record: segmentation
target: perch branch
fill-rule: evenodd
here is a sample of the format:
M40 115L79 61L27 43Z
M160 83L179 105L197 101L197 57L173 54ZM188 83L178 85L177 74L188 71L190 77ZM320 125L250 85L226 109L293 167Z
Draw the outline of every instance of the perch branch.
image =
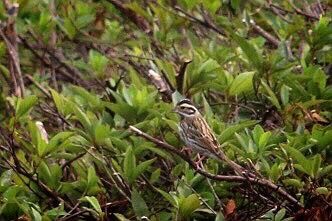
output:
M196 172L208 178L219 181L238 182L248 182L266 187L273 190L283 197L288 201L298 207L303 208L299 201L297 200L283 189L278 186L270 181L262 178L247 177L235 175L218 175L210 173L198 167L190 158L190 157L173 146L167 143L157 139L145 133L134 126L130 126L129 129L133 132L151 142L155 144L159 147L164 149L167 151L177 155L187 162Z

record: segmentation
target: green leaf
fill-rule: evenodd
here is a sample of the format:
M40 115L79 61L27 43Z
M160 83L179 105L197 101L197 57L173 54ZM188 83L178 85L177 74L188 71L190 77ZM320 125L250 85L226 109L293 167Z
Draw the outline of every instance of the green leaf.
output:
M185 2L187 7L189 10L193 9L194 5L195 7L199 1L200 0L184 0L184 2Z
M44 162L46 161L41 161L40 165L39 166L39 176L45 183L46 181L46 184L50 185L52 180L52 175L50 169L46 163Z
M31 207L32 211L32 216L34 221L42 221L42 217L38 211L33 207Z
M94 140L97 144L101 145L105 144L105 140L110 137L111 131L109 125L104 125L99 122L93 125L94 131Z
M278 181L279 178L281 174L281 170L278 163L274 163L270 170L267 172L269 172L269 176L271 180L276 181L274 182Z
M104 56L100 54L100 53L93 50L90 50L89 55L89 65L91 66L97 77L101 78L102 77L105 75L106 70L109 60Z
M88 169L87 182L87 188L88 190L95 187L97 184L98 178L96 174L95 169L93 167L89 167Z
M285 183L283 184L287 186L292 186L297 188L299 189L303 187L303 184L300 180L296 179L286 179L281 182Z
M245 72L240 74L232 81L232 82L229 89L229 95L238 95L245 92L251 91L253 88L253 82L252 80L255 73L256 72Z
M22 117L23 116L28 113L37 102L38 100L37 96L33 95L31 95L24 98L25 99L18 98L18 100L16 104L15 112L15 116L18 118Z
M264 129L258 124L256 125L255 126L252 132L253 133L253 137L254 141L256 144L257 146L259 143L260 137L261 137L263 133L264 135Z
M134 177L135 179L145 171L156 159L156 158L152 159L151 159L143 162L138 165L135 169L135 173Z
M269 86L265 81L266 80L261 79L261 84L267 93L268 95L267 97L275 107L279 110L281 109L281 107L278 100L277 96L275 94Z
M312 162L313 160L312 173L313 177L317 177L319 175L319 171L321 164L321 159L322 161L320 154L316 154L313 159Z
M309 160L298 150L294 148L289 146L288 148L287 146L287 152L290 153L291 157L295 159L295 161L299 163L299 165L305 170L303 171L309 175L311 175L311 170L312 172L311 165L311 164Z
M322 168L319 174L321 178L322 177L327 176L332 176L332 164L330 165L329 165L325 167Z
M236 132L243 129L247 127L249 127L256 124L258 122L254 121L245 121L235 125L229 126L223 131L219 137L220 142L223 143L230 139L235 133Z
M97 199L93 196L86 196L80 199L81 202L86 202L90 203L90 204L96 212L99 212L97 213L101 216L103 213L99 203Z
M151 184L152 182L152 184L158 181L160 177L161 169L160 168L156 169L151 175L149 180Z
M154 189L156 190L170 203L175 207L177 206L177 203L175 199L168 193L160 189L156 188Z
M73 114L78 118L79 122L83 125L84 129L85 129L89 131L90 131L91 127L91 122L88 117L76 104L72 103L71 105L72 111Z
M282 103L284 106L288 104L289 100L289 92L291 89L291 88L283 84L281 87L280 91L280 95Z
M217 10L221 7L222 3L222 1L218 0L210 0L205 2L204 3L204 8L205 6L208 10L209 11L213 14L215 14Z
M37 151L38 155L40 157L44 155L47 145L47 144L46 140L42 137L41 132L37 126L36 123L38 122L31 121L30 120L28 124L29 126L29 130L31 138L32 143L35 147Z
M231 3L231 7L235 10L239 10L241 0L231 0L230 3Z
M45 151L45 154L49 153L55 150L58 150L65 144L68 139L72 137L75 133L71 132L63 131L65 132L60 132L50 139L49 143L48 144Z
M114 213L115 217L120 221L131 221L128 219L123 215L118 213Z
M286 213L286 212L285 208L283 208L279 210L275 216L275 217L274 221L281 221L284 217Z
M267 144L271 135L271 132L269 131L264 133L260 136L259 143L259 148L261 152L263 152L265 147L266 147Z
M131 147L128 147L128 148L125 154L124 164L123 166L124 174L130 184L134 181L135 177L136 160L135 156Z
M68 115L70 113L70 109L71 105L66 105L68 104L68 100L62 95L60 94L56 91L52 89L50 89L52 97L58 112L64 116Z
M148 217L150 213L146 204L144 200L138 191L134 189L131 194L131 201L133 208L134 211L137 217L142 218L140 217L146 216Z
M218 212L214 221L225 221L225 219L224 215L220 212Z
M63 31L69 38L69 39L73 39L77 32L75 27L72 22L69 18L65 18L63 22L64 23L57 23L59 26Z
M253 45L252 45L247 41L243 38L239 36L236 34L232 34L233 39L237 42L247 57L251 65L256 68L256 70L260 72L262 69L263 64L262 59L262 57L258 52Z
M196 194L192 194L187 197L180 200L179 207L179 213L181 217L190 217L193 212L200 207L200 201L197 195Z
M319 194L326 195L326 197L329 193L330 192L328 188L326 187L318 187L318 189L317 187L315 191Z

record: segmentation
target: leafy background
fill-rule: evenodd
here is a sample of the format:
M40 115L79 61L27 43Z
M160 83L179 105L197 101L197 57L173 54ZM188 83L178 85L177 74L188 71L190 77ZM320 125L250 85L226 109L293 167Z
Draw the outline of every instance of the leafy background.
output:
M331 198L332 90L331 64L332 52L331 1L304 1L282 0L271 1L219 0L141 0L131 1L109 0L45 0L41 1L21 0L15 4L11 1L3 0L0 5L1 28L0 57L1 86L0 109L0 216L2 220L188 220L255 220L261 218L272 220L332 220ZM129 125L133 125L148 134L181 150L183 146L177 133L178 117L172 111L174 103L182 96L192 99L205 116L227 155L234 160L278 185L299 201L299 207L281 197L276 191L244 182L229 182L209 179L197 173L193 167L178 156L128 130ZM205 170L213 174L232 175L230 168L211 159L204 161Z

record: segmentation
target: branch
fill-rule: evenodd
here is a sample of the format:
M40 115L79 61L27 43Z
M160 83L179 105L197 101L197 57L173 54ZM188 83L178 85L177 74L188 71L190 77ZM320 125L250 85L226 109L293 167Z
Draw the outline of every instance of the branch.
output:
M251 24L255 32L256 32L263 37L268 41L274 45L276 47L278 47L280 43L279 39L278 39L266 31L261 27L254 22L256 21L250 20L250 24Z
M206 28L210 29L223 36L225 36L225 33L214 24L212 22L210 19L205 18L205 20L202 20L188 13L178 6L177 5L173 7L175 10L182 13L184 15L180 15L178 16L184 17L189 19L190 21L195 22Z
M288 1L289 3L295 11L294 13L294 11L290 11L277 5L272 3L272 1L269 1L268 5L270 8L274 8L284 12L287 13L293 14L295 13L306 17L310 19L319 20L319 18L313 15L309 14L306 13L302 11L298 8L290 1Z
M171 102L172 100L172 96L173 90L170 88L172 88L169 84L167 80L162 76L156 72L151 69L148 68L131 60L123 60L125 61L132 66L135 70L136 71L142 75L152 83L157 89L161 94L164 101L167 102Z
M298 201L292 196L283 189L276 185L270 181L262 178L246 177L235 175L218 175L210 173L200 168L191 160L189 156L183 153L179 150L173 146L167 143L157 139L143 132L137 128L133 126L129 126L129 129L138 135L155 144L160 148L164 149L167 151L177 155L187 162L196 172L208 178L219 181L238 182L243 183L248 182L269 188L269 189L273 190L290 202L295 206L300 208L304 208L299 201Z
M28 74L24 76L35 85L47 98L51 99L52 97L49 92L49 91L36 81L34 79L31 75Z
M31 29L28 32L33 39L39 44L38 46L52 58L62 67L72 76L75 81L79 83L83 86L88 86L88 85L83 79L83 75L77 68L73 66L68 64L67 59L61 50L56 50L53 48L50 49L47 45L42 44L38 38ZM52 62L50 62L51 64L51 68L53 68Z
M138 63L131 59L130 60L131 57L136 58L142 59L141 57L134 56L126 54L122 55L116 55L117 51L116 52L114 48L102 48L94 44L90 44L89 46L93 49L104 55L108 58L116 62L115 58L119 59L124 62L128 64L139 74L149 81L149 83L155 86L162 96L163 101L167 102L171 102L172 98L173 88L169 81L166 77L165 75L162 75L156 72L152 69L146 66L141 63ZM123 69L128 70L127 66L120 63L117 64L123 68ZM143 58L148 60L152 60L154 59L147 58ZM112 51L112 53L109 52Z
M87 84L84 80L80 78L81 77L73 74L75 73L70 73L71 69L70 68L66 68L64 64L62 63L54 67L54 64L50 61L44 56L40 55L37 49L35 49L33 45L27 40L24 37L20 36L19 37L20 41L22 42L25 47L29 50L42 62L48 67L52 69L53 68L57 70L57 73L61 74L63 76L67 79L74 83L79 84L83 86L86 86ZM66 66L69 66L67 63ZM61 61L56 60L59 62Z
M131 9L125 6L121 1L117 0L106 0L112 4L123 14L132 22L138 27L146 33L152 32L151 31L150 26L148 22L141 16Z
M16 30L15 21L18 11L19 6L17 3L13 3L13 4L6 0L3 0L3 3L7 12L8 19L5 26L0 28L0 34L6 45L9 57L9 68L13 83L15 95L20 97L24 97L25 89L24 83L20 66L20 62L18 50L17 39L17 35Z
M153 70L151 69L149 69L148 72L148 77L155 86L157 89L163 96L167 101L171 101L172 94L173 92L166 80L159 74Z
M309 14L305 12L304 12L300 9L296 7L294 3L293 4L292 0L288 0L288 2L295 11L296 13L304 16L310 19L319 20L319 18L311 14Z

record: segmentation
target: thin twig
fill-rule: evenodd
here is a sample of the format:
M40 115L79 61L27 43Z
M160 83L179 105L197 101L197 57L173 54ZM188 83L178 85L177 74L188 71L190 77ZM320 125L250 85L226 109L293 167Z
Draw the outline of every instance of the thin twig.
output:
M311 19L318 20L320 19L314 15L306 13L307 12L304 12L295 5L292 0L288 0L288 2L295 11L296 13L304 16Z
M46 89L40 84L36 81L35 81L31 75L27 74L24 76L29 79L47 98L52 98L52 97L47 89Z
M250 20L250 24L251 24L255 32L256 32L263 37L274 46L277 47L279 46L280 42L278 39L266 31L261 27L254 22L256 21Z
M66 78L73 82L79 83L78 82L79 79L78 79L74 76L67 72L67 69L65 72L64 68L60 67L54 67L52 63L44 56L40 55L37 50L33 47L31 43L23 37L21 36L18 37L25 46L28 49L41 61L47 66L51 68L53 67L58 70L56 72L62 75Z
M7 0L3 0L3 4L7 12L8 20L7 18L6 24L3 31L1 26L0 31L1 36L5 42L8 52L10 58L9 61L9 68L12 76L15 89L15 94L18 96L24 97L25 92L25 88L21 70L20 65L20 60L18 50L17 36L16 27L16 19L18 12L19 4L15 3L11 3L11 2ZM18 82L18 87L16 86Z
M242 108L246 109L253 113L255 116L256 118L258 115L255 109L247 106L247 105L242 104L234 102L217 102L219 103L210 104L210 106L225 105L238 106Z
M152 32L149 24L145 19L145 18L139 15L134 11L123 4L122 1L118 0L106 0L112 4L125 16L139 28L146 33Z
M9 61L11 62L14 68L11 73L13 78L14 84L15 85L15 82L18 82L20 90L20 92L18 92L16 86L15 88L16 92L16 95L24 97L25 89L21 71L19 58L17 50L17 46L15 47L6 36L0 26L0 34L6 45L7 46L8 52L10 59ZM16 79L17 77L17 81Z
M206 28L210 29L223 36L225 36L225 33L214 24L210 21L212 20L202 20L190 14L184 10L180 7L176 5L177 6L174 6L175 11L177 11L183 14L184 15L182 15L175 13L177 15L186 18L188 18L190 21L195 22Z
M68 166L75 161L84 156L87 152L83 152L79 154L75 157L67 161L62 165L61 166L62 171L64 168Z
M275 4L269 4L271 8L272 7L273 7L279 10L284 11L284 12L293 14L295 13L306 17L310 19L318 20L320 19L316 17L316 16L308 14L304 12L298 8L293 4L291 0L288 0L289 3L295 11L290 11L279 6Z

